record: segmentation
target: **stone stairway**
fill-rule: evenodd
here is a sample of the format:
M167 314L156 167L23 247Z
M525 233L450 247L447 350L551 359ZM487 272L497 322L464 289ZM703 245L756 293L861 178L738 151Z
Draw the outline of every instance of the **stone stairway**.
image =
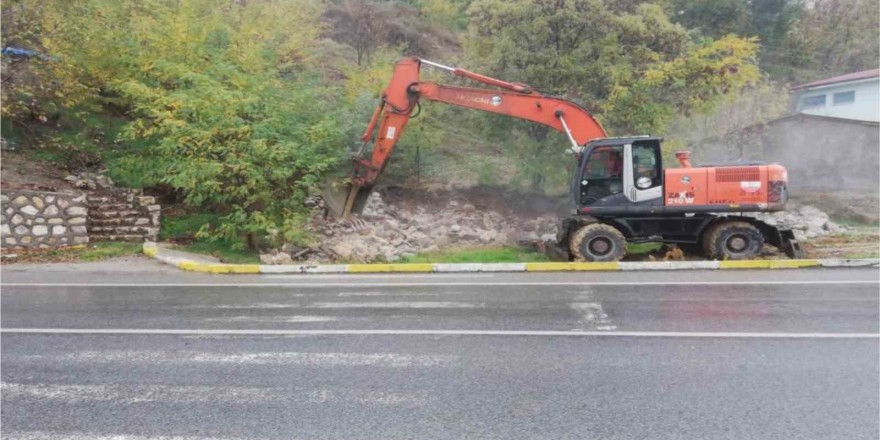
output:
M89 194L87 198L88 214L87 225L90 241L127 241L132 242L157 241L160 223L160 205L156 204L155 197L143 195L142 190L133 189L114 189Z

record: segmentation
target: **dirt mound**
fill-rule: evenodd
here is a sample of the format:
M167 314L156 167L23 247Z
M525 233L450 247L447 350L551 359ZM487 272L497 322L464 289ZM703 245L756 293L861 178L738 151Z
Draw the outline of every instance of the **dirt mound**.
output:
M36 161L19 152L13 152L3 151L2 156L2 162L0 176L0 186L5 190L17 189L22 190L42 191L63 192L77 189L74 185L64 179L69 173L54 165Z

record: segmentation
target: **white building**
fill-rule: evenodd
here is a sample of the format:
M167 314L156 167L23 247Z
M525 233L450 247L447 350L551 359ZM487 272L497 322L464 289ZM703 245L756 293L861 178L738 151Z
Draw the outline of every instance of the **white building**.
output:
M792 88L793 96L797 112L807 114L862 121L880 122L880 68L848 74L799 85Z

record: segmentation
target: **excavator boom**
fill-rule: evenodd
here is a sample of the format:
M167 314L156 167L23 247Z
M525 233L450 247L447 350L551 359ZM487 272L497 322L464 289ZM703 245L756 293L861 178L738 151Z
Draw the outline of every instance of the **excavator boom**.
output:
M343 217L353 212L361 212L370 190L385 167L392 152L420 99L424 99L472 109L505 115L542 124L567 135L575 152L591 140L608 136L599 122L585 109L574 102L561 98L542 95L528 85L508 82L464 70L416 58L407 58L397 63L391 79L362 137L362 148L353 158L353 168L350 181L339 187L325 186L324 197L328 207L336 216ZM420 68L422 64L440 69L461 77L470 79L502 90L476 88L444 85L420 80ZM372 140L372 151L369 157L365 157L365 149Z

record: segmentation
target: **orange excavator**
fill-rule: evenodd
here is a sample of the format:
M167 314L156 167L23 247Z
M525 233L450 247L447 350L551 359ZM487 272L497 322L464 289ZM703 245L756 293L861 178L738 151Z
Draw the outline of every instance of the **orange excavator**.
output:
M802 252L791 230L779 228L741 213L784 210L788 197L788 173L782 165L757 162L740 162L692 167L686 151L675 153L681 167L663 169L660 138L645 136L610 138L599 122L583 107L566 99L542 94L525 84L504 81L468 71L417 58L408 58L399 61L363 136L361 149L353 157L353 171L342 187L325 188L324 199L330 211L341 217L360 212L420 100L424 99L513 117L544 125L565 134L575 158L576 167L571 185L572 213L559 221L555 253L560 259L580 261L616 261L625 255L627 242L660 242L701 250L708 258L729 259L749 259L760 253L765 244L777 247L792 258L801 258ZM419 80L422 65L436 68L495 88L470 88ZM366 147L372 143L371 157L365 157Z

